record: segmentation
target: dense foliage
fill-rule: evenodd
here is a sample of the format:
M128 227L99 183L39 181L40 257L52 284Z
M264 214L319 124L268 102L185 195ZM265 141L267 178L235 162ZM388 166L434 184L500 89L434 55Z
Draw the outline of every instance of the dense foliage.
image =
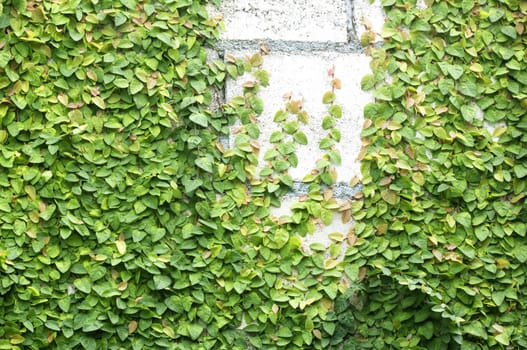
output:
M89 0L42 1L8 0L0 3L0 311L0 349L42 348L127 349L281 349L513 349L527 347L525 275L527 218L525 204L527 169L525 143L527 87L525 30L527 2L518 0L426 1L427 7L416 6L415 1L383 0L387 16L382 47L369 47L373 73L363 79L363 89L373 89L376 102L366 106L362 153L363 191L354 201L336 202L331 189L340 157L336 147L341 132L333 127L343 111L334 102L340 81L329 71L327 92L320 100L329 107L322 126L328 133L319 146L327 152L304 178L308 188L289 216L274 217L271 210L294 184L286 169L297 164L296 145L309 142L302 129L309 118L300 101L289 99L275 117L277 128L269 141L276 146L264 154L265 164L256 164L260 150L257 118L264 108L257 89L269 83L260 54L214 62L207 57L205 47L216 39L219 22L206 14L205 1ZM351 214L355 222L353 231L332 234L329 248L317 243L306 248L301 239L335 218L349 222ZM217 110L209 106L214 90L220 88L226 76L238 77L245 73L244 93ZM236 121L231 149L221 142ZM366 43L375 36L368 32L361 41Z
M337 205L330 189L320 187L334 182L333 164L341 161L333 146L341 135L332 125L342 112L334 102L338 80L328 76L329 91L322 98L329 108L324 127L329 133L321 144L328 154L315 165L316 170L306 180L312 183L291 216L275 218L269 210L294 183L286 170L296 163L295 144L309 141L301 130L308 117L298 101L290 100L276 116L277 130L271 141L277 146L265 154L266 164L257 175L258 133L256 118L262 110L262 101L256 95L259 86L268 84L267 72L261 70L262 56L258 54L242 59L228 57L225 63L209 61L204 47L217 37L218 21L208 17L203 1L75 0L53 1L4 0L0 5L0 315L0 349L80 348L89 349L176 349L323 348L341 343L349 329L337 325L336 298L348 288L339 259L342 234L332 235L335 244L328 248L318 244L305 248L299 236L313 232L318 222L328 223L337 209L350 214L349 207ZM227 73L235 77L249 70L255 77L244 83L245 93L224 105L224 112L209 108L212 91L221 86ZM226 149L221 141L234 121L239 121L232 149ZM347 309L341 298L339 311Z
M428 6L421 8L413 1L383 0L388 19L381 33L385 40L381 48L370 47L373 74L363 78L363 89L374 89L375 102L365 108L364 144L362 165L364 201L354 205L358 243L347 252L348 260L367 267L365 285L368 301L361 312L355 312L363 348L394 349L513 349L527 348L527 290L526 286L527 238L527 208L525 202L527 178L527 63L526 48L527 2L518 0L424 1Z

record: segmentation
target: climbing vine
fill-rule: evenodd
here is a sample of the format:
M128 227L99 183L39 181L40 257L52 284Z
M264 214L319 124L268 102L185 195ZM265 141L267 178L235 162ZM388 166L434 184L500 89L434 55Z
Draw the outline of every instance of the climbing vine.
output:
M337 146L341 133L334 125L343 112L335 100L341 83L332 69L328 74L328 92L320 98L328 108L321 127L328 132L318 146L327 152L304 178L306 192L291 208L291 214L278 217L272 211L295 184L287 170L297 165L296 146L309 142L301 127L310 120L300 101L290 98L274 117L278 127L269 140L273 147L260 158L258 118L264 107L257 91L270 84L261 53L212 61L206 51L218 37L219 20L208 16L204 1L89 0L43 1L9 0L0 3L0 313L0 349L80 348L257 349L387 349L509 349L526 347L525 290L526 235L524 138L527 92L525 37L527 2L518 0L424 1L381 0L387 15L382 46L368 46L373 73L362 80L363 89L373 91L376 102L366 106L362 153L362 192L349 201L336 201L332 190L341 158ZM332 234L329 248L317 242L307 247L303 239L321 224L329 224L337 212L345 223L354 220L352 231ZM212 93L223 86L226 77L245 79L243 94L214 109ZM368 32L360 41L368 45L376 36ZM234 130L231 144L224 142L230 130Z
M319 146L328 151L309 176L307 194L288 216L274 217L271 210L294 183L286 169L296 165L295 145L309 142L301 127L308 119L299 102L291 100L274 117L279 129L270 139L275 146L264 155L266 165L257 172L259 147L257 118L264 108L257 89L268 84L268 75L262 68L262 55L214 61L208 58L206 48L217 38L219 22L208 16L204 1L75 0L45 1L7 0L0 5L0 213L0 349L80 348L89 349L176 349L325 348L341 344L347 331L337 325L336 299L349 288L340 261L342 235L332 235L335 244L304 246L302 237L312 233L319 221L328 223L336 210L350 211L335 201L330 186L335 180L334 164L341 162L335 146L341 135L333 126L342 113L334 101L339 82L331 73L328 79L331 90L321 98L329 110L323 126L329 133ZM215 110L211 105L213 91L221 87L227 75L236 78L246 73L254 77L244 83L244 93ZM231 146L223 141L234 123L239 123Z
M418 4L414 1L382 0L388 18L381 33L384 41L381 47L370 46L373 74L362 78L363 89L373 90L376 101L365 108L364 145L361 155L364 199L353 207L357 242L347 253L349 264L358 263L366 269L364 281L367 301L361 311L351 310L358 320L358 339L362 348L433 349L515 349L527 347L525 277L527 217L525 202L527 172L525 142L527 87L527 67L525 27L527 19L527 2L514 0L428 1Z

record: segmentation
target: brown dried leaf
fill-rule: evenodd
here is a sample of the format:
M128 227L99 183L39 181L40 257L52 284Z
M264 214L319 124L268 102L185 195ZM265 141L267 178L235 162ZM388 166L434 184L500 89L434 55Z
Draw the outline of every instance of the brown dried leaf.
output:
M323 196L325 201L327 201L333 198L334 194L333 195L333 190L332 190L328 188L329 189L324 190Z
M277 304L273 304L272 307L272 309L273 313L277 313L279 310L279 306Z
M362 266L364 267L359 268L358 279L360 281L364 279L366 275L366 267Z
M525 27L523 23L519 22L517 22L515 26L516 32L520 35L522 35L524 33L525 29Z
M260 50L262 54L268 54L270 53L270 49L268 45L266 43L262 42L260 44Z
M384 186L388 185L389 184L392 182L393 178L392 176L389 176L382 178L379 183L379 185Z
M228 54L225 56L225 60L228 62L235 63L236 61L235 55L234 57L232 54Z
M433 248L432 253L437 260L441 262L443 259L443 254L439 251L435 249L434 250Z
M354 187L360 183L360 179L359 177L355 175L350 181L349 184L351 187Z
M246 82L242 83L242 87L247 88L251 88L256 86L257 84L257 82L255 81L244 81Z
M448 253L444 255L444 260L450 261L454 261L457 262L462 263L463 261L462 257L458 254L454 252L448 252Z
M352 235L348 235L348 244L351 246L355 245L355 244L357 240L357 235L354 233L350 234Z
M344 224L348 223L351 219L351 210L346 210L342 212L341 216L341 220L343 224Z
M133 320L129 322L128 329L128 334L131 334L135 332L138 326L138 322L134 320Z
M352 201L348 200L340 204L339 209L339 211L345 211L350 209L351 207L351 202Z
M128 285L129 284L125 281L118 283L117 289L120 291L123 291L127 289Z

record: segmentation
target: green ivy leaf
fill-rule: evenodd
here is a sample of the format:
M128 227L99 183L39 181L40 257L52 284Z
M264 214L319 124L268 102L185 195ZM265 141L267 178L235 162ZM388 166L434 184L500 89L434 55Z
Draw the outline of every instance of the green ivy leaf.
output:
M276 131L274 131L271 135L269 141L272 143L277 143L281 141L284 137L285 136L282 132Z
M275 233L274 238L274 242L277 249L279 249L286 245L289 239L289 234L287 231L287 230L282 229L278 229Z
M201 325L194 323L192 323L187 326L187 328L188 332L192 340L197 340L202 334L204 329Z
M319 148L322 149L328 149L332 146L334 145L335 141L332 139L328 138L324 138L320 141L319 146Z
M462 66L458 65L448 65L447 68L448 73L454 80L458 80L463 74L464 70Z
M179 40L176 39L178 38L173 37L169 34L166 32L160 32L155 34L155 37L170 47L176 49L180 46ZM126 0L129 1L133 1L131 0Z
M88 294L91 292L92 284L91 280L87 277L82 277L84 278L78 278L73 281L73 285L80 291L86 294Z
M461 212L454 215L455 221L467 228L471 226L472 220L470 214L467 212Z
M390 86L384 85L374 91L374 97L379 100L386 101L391 101L393 98L392 91L392 87Z
M192 122L200 126L205 128L208 127L208 119L204 114L198 113L193 113L195 114L191 114L189 118Z
M332 104L328 109L328 113L329 111L330 115L336 118L341 118L342 116L342 110L341 106L337 104Z
M168 288L172 283L172 279L171 281L170 277L163 275L155 275L153 276L154 288L157 290L162 290Z
M323 103L326 104L330 104L334 102L336 98L336 96L333 92L329 91L325 93L324 94L322 100Z
M12 57L10 53L6 51L2 51L1 53L0 51L0 68L5 69Z
M516 176L516 177L521 178L527 176L527 166L526 166L522 164L516 164L513 169Z
M299 126L298 122L296 121L289 121L291 122L286 122L282 124L282 127L284 131L288 134L293 134L298 130Z
M502 26L501 28L501 32L507 36L513 39L516 39L517 35L517 33L515 27L511 26Z
M289 338L293 336L293 334L289 328L285 327L280 327L276 334L278 337L285 338Z
M489 20L493 23L494 23L501 19L505 14L505 10L501 8L497 7L492 7L494 8L490 8L489 13Z
M468 105L465 105L461 106L461 113L463 117L463 119L467 121L468 122L473 122L473 121L477 114L477 111L475 107L473 106Z
M214 173L213 164L210 158L208 157L201 157L195 160L195 164L200 168L210 173Z
M301 131L297 131L293 136L295 141L299 144L303 145L307 145L308 144L308 140L306 134Z
M507 346L510 345L510 337L508 334L504 333L500 333L494 337L497 342L499 342L499 343Z
M325 116L323 119L322 126L324 130L326 130L333 127L335 124L335 120L333 117L329 116Z
M92 103L96 105L98 108L102 109L106 109L106 104L104 100L99 96L96 96L92 97Z
M459 83L458 88L459 92L466 96L471 97L477 97L478 95L478 88L475 82L473 81L467 80L463 80Z
M386 202L391 205L395 205L398 204L400 199L396 192L391 190L385 190L381 192L381 196L385 202L386 200Z
M375 79L373 75L371 74L367 74L369 75L365 75L361 80L361 89L365 91L372 90L375 85Z
M10 213L11 211L12 210L10 205L6 202L0 202L0 211L7 212L5 213Z

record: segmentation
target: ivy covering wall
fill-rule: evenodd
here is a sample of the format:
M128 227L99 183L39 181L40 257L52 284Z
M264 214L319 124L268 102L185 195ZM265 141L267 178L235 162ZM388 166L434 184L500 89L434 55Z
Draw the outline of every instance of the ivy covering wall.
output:
M331 164L340 160L338 152L329 149L312 182L305 200L291 217L275 218L269 212L293 183L286 170L296 163L295 144L308 142L298 125L308 121L293 100L277 116L276 149L265 156L269 164L257 175L258 131L256 119L263 107L256 93L260 84L267 85L268 74L259 68L263 61L260 53L246 58L228 57L225 62L208 60L205 48L218 37L219 19L209 18L203 1L74 0L48 1L7 0L0 5L0 349L177 349L324 348L341 343L347 330L337 327L334 300L348 288L337 260L340 245L303 247L300 236L313 232L318 219L327 223L338 206L330 190L323 190L319 184L334 182ZM245 94L230 101L221 111L208 108L213 90L220 88L227 74L234 77L251 70L255 79L245 84ZM219 137L227 134L235 120L239 125L233 148L226 150ZM333 105L334 95L330 90L324 99L332 119L340 117L340 107ZM322 146L328 148L340 138L340 132L327 125L329 135ZM335 235L335 242L345 239Z
M371 48L373 74L363 78L363 88L372 89L377 102L365 108L364 142L362 165L364 201L354 208L358 244L347 252L350 262L358 261L368 268L365 284L369 301L359 316L358 333L365 335L365 348L438 349L518 349L527 347L527 293L526 284L527 240L527 209L525 200L527 179L527 70L526 41L527 2L515 0L441 1L425 1L426 7L421 9L414 1L382 0L388 17L382 33L385 40L381 48Z
M450 349L514 349L527 347L525 273L527 258L525 196L525 144L527 85L525 46L526 0L428 1L426 9L416 6L415 1L383 0L387 16L382 47L369 46L373 74L363 78L363 89L372 90L377 101L366 106L362 156L363 193L351 201L337 202L331 189L336 177L334 166L341 161L337 146L342 132L333 127L343 111L334 101L341 83L333 71L328 73L328 92L320 99L329 109L322 126L328 133L318 146L327 152L304 178L309 187L289 216L275 217L270 213L294 183L286 170L297 164L296 145L309 142L301 127L310 120L300 101L288 100L275 116L277 130L269 140L277 146L264 155L266 164L258 166L258 117L264 107L257 90L269 81L261 54L213 62L204 48L214 45L221 22L207 15L206 1L78 0L50 1L7 0L0 4L0 330L0 349ZM216 110L209 106L212 92L221 87L227 75L234 78L248 72L243 94ZM332 234L330 246L303 244L302 238L335 218L355 221L352 231ZM236 122L232 146L228 149L221 141ZM374 36L367 32L362 41L366 44Z

